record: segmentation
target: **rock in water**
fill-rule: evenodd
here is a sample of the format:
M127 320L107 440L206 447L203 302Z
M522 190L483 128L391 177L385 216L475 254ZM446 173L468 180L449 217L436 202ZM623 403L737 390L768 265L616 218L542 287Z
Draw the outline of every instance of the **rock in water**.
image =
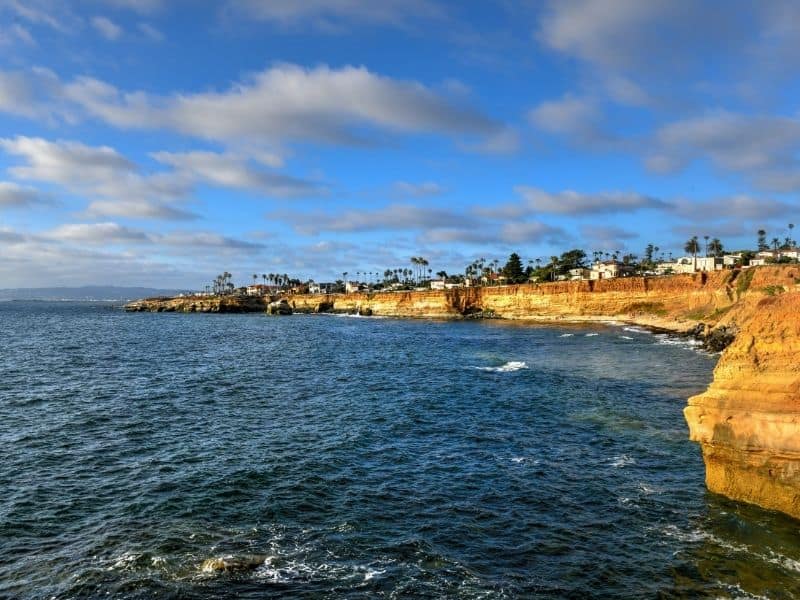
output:
M276 301L270 302L267 308L268 313L272 315L291 315L293 312L293 310L286 299L282 299Z
M214 558L205 560L201 566L201 571L205 573L241 571L252 570L264 564L268 557L265 555L247 555L249 556L236 557L230 556Z

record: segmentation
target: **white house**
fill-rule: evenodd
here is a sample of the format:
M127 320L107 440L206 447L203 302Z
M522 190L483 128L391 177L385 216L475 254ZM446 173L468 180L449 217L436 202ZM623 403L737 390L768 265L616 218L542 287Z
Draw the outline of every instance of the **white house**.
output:
M589 274L589 279L594 280L609 279L627 275L633 273L634 269L630 266L615 260L602 262L598 261L592 264Z
M582 280L591 278L591 270L586 268L577 268L573 269L570 269L568 273L571 280Z
M353 281L349 281L345 283L345 293L352 293L361 291L366 288L364 285L358 282Z

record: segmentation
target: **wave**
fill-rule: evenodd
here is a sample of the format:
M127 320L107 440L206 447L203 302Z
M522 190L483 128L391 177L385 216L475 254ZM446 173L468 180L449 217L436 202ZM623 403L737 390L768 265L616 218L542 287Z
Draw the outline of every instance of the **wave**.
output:
M597 333L587 333L586 335L585 333L585 337L592 337L600 335Z
M651 334L651 332L645 329L639 327L633 326L628 326L623 328L623 331L631 332L635 333L644 334Z
M571 337L575 334L569 333L565 333L559 336L561 338Z
M620 335L619 338L622 339L629 340L633 340L634 338L630 336Z
M528 365L522 361L510 361L500 366L492 367L473 367L479 370L490 372L513 372L524 369L528 369Z
M636 460L632 457L626 454L624 454L613 457L610 465L615 468L620 468L628 466L634 464L636 464Z

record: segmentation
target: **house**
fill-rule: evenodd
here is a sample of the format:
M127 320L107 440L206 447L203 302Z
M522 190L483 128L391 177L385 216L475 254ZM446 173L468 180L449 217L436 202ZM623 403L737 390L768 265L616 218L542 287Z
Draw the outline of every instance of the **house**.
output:
M741 252L736 254L727 254L723 256L723 265L726 267L732 267L742 263L742 256Z
M724 261L723 257L696 257L696 271L708 272L718 270L722 270L724 267Z
M662 275L670 273L672 274L702 272L706 272L722 270L727 266L732 266L736 264L736 260L741 258L741 255L730 255L726 263L726 257L700 257L686 256L678 258L670 262L662 262L656 265L656 273Z
M613 278L631 275L634 271L633 267L612 259L611 261L598 261L592 264L589 274L589 279L594 280L608 279Z
M591 270L586 268L575 268L568 271L568 278L571 280L582 280L591 278Z
M249 285L244 289L244 293L249 296L268 296L273 294L279 289L278 286L273 286L262 284L252 284L254 285Z
M433 290L441 290L445 289L446 284L445 280L431 280L430 283L430 288Z
M345 283L345 293L352 293L362 291L367 288L365 285L358 282L350 281Z

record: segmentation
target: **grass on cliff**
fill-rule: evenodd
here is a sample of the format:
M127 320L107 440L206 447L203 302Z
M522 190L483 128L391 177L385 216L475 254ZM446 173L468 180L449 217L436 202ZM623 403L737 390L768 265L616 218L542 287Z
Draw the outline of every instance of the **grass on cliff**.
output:
M784 287L780 285L769 285L762 288L760 290L768 296L775 296L782 293L786 291Z
M623 312L628 314L639 313L652 314L658 316L665 316L668 312L663 303L657 302L637 302L629 305L626 308Z
M731 306L722 308L718 308L712 311L707 308L700 308L687 312L684 316L689 319L697 321L716 321L729 311L733 307Z
M736 279L736 287L737 299L741 297L742 294L748 290L752 281L753 277L755 273L755 270L751 268L742 272Z

